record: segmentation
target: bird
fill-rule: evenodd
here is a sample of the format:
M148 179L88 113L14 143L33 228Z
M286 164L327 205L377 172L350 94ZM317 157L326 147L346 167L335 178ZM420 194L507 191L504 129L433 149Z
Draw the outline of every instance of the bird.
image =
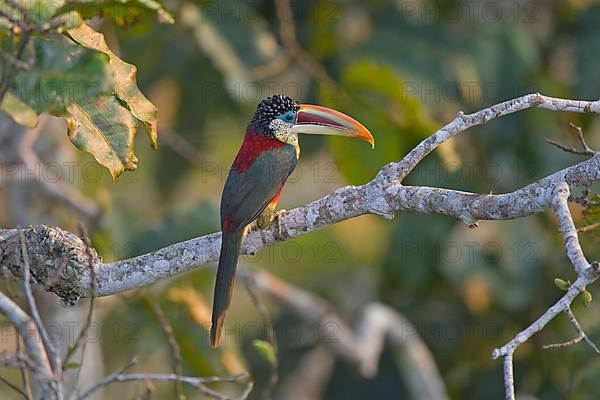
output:
M222 194L220 208L222 239L214 292L210 337L212 348L219 345L226 312L230 305L239 255L242 242L248 226L255 220L258 228L266 228L276 217L275 208L286 181L295 168L300 154L298 134L310 134L333 135L357 138L369 142L374 149L374 137L361 123L342 113L326 107L308 104L299 104L290 97L282 95L273 95L260 102L252 119L247 127L243 141L230 169Z

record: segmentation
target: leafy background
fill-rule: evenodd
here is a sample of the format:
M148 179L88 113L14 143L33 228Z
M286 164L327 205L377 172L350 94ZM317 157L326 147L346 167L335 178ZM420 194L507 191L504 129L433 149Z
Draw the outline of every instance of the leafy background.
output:
M401 159L407 151L462 110L467 113L535 90L550 96L597 99L600 9L593 1L518 2L404 1L296 1L292 6L298 42L323 70L312 71L300 60L287 60L274 4L270 1L170 1L157 11L128 2L100 2L105 18L89 23L104 34L113 56L81 48L77 54L87 70L79 65L72 72L100 79L111 107L101 123L121 109L132 139L140 119L152 136L151 117L141 117L104 77L108 57L118 56L137 67L137 84L158 110L159 149L155 153L146 138L137 139L136 154L118 154L122 169L131 169L116 180L88 154L76 150L64 136L68 126L61 118L41 116L42 135L35 147L44 162L59 166L60 180L76 188L101 209L101 216L90 221L93 242L106 261L123 259L219 229L218 202L226 174L259 99L282 91L304 102L326 104L356 117L373 131L377 144L372 152L364 144L330 138L304 138L298 171L282 195L279 206L290 209L318 198L345 184L365 184L384 164ZM402 213L392 221L367 215L264 250L242 261L252 268L263 268L293 284L328 299L349 322L356 321L364 306L374 300L390 305L414 323L433 354L451 399L502 399L501 363L491 360L491 352L532 321L562 294L552 280L573 278L553 216L547 213L513 221L480 223L480 229L470 230L453 218ZM249 369L263 374L249 342L265 335L246 328L262 319L240 284L228 319L231 331L243 332L220 350L211 350L205 333L215 272L204 270L180 276L154 286L99 301L98 322L102 332L99 359L107 372L117 369L134 353L143 361L143 370L169 371L169 348L150 304L158 298L173 326L182 353L184 372L190 375L223 375ZM592 147L600 147L598 118L533 109L472 129L427 158L409 178L407 182L486 193L511 191L582 159L546 145L544 137L575 146L570 121L582 127ZM560 350L543 350L541 345L571 339L575 334L565 317L559 318L515 354L517 391L541 399L591 399L599 392L600 359L583 344ZM0 181L0 222L4 227L48 222L74 231L82 216L47 198L33 182L17 186ZM377 377L364 380L343 361L336 362L324 387L322 399L409 398L404 378L385 350ZM280 381L273 398L290 398L288 388L303 366L301 361L322 339L314 338L314 327L304 325L289 309L267 301L279 340ZM593 340L600 340L599 302L584 307L579 300L573 308ZM61 55L38 39L35 44L48 69ZM589 232L582 241L589 259L599 258L597 232ZM62 102L29 105L54 115L72 115ZM104 397L134 398L137 385L124 385L107 392ZM574 208L578 226L593 224L598 212ZM284 329L299 325L303 338L288 341ZM172 398L172 386L157 385L157 398ZM6 170L12 156L7 146L0 154ZM36 76L35 69L26 76L41 80L57 78L55 74ZM17 127L4 133L3 140L23 133ZM77 134L77 123L68 122L70 138ZM46 178L55 172L40 166ZM71 71L59 62L62 73Z

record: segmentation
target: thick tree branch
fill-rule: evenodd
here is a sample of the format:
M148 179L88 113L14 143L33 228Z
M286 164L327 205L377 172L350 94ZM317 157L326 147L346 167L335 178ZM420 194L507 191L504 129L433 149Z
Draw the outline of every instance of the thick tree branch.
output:
M577 229L572 218L568 203L570 192L569 188L565 183L561 183L557 188L552 204L559 222L560 229L563 235L567 255L576 272L580 274L584 273L587 268L589 268L589 263L585 257L578 238Z
M30 270L29 257L25 238L21 229L19 227L19 240L21 248L19 253L22 259L24 291L30 313L36 326L37 331L41 338L54 375L58 374L60 367L60 358L53 344L50 340L40 315L35 301L30 283Z
M577 281L570 285L566 293L534 322L528 327L520 332L509 342L500 348L494 350L492 354L493 358L503 357L504 363L505 399L510 400L515 399L512 359L514 353L519 346L527 341L534 335L539 332L552 320L561 313L565 312L569 318L573 317L572 322L579 333L583 332L573 315L570 308L572 302L578 295L585 291L587 286L596 281L600 276L600 265L597 261L589 264L585 258L578 239L576 229L568 205L568 199L570 195L569 186L564 182L560 182L555 189L552 203L560 224L560 228L564 238L566 252L578 275ZM587 337L584 333L583 337Z
M600 113L600 101L591 102L552 98L535 93L498 104L469 115L459 113L454 120L420 143L399 162L386 165L371 182L358 187L347 186L307 205L282 213L278 222L263 230L251 230L244 242L242 252L247 254L278 242L284 241L341 221L366 214L375 214L390 218L397 212L408 211L437 214L456 217L472 228L480 220L498 220L519 218L540 212L549 207L554 207L564 237L566 252L578 275L577 279L568 289L565 295L536 321L505 345L494 351L493 358L504 358L506 399L514 399L514 382L512 368L512 356L517 347L542 329L551 320L562 312L569 312L572 301L600 276L600 263L589 264L582 252L577 236L577 232L568 208L569 186L588 186L600 180L600 154L594 153L590 159L555 173L516 191L500 195L478 194L438 188L403 186L402 182L421 160L442 143L468 128L481 125L493 119L519 111L535 107L555 111L566 111L584 113ZM208 235L172 245L148 254L109 264L102 263L96 253L91 253L97 280L96 295L104 296L143 286L217 260L220 246L220 232ZM87 248L79 238L58 228L38 226L25 229L33 278L41 284L54 280L49 289L69 304L73 304L82 296L90 296L91 290ZM15 248L19 243L17 231L13 229L0 230L0 265L22 278L20 263L14 258ZM359 363L368 370L372 360L365 355L359 356L355 349L350 353L363 360ZM370 345L381 346L379 337ZM62 271L58 280L56 271Z
M392 218L395 212L412 211L452 216L460 219L470 226L476 224L477 220L498 220L519 218L540 212L552 205L552 196L556 187L564 182L569 185L587 185L600 180L600 154L511 193L496 195L471 193L439 188L405 186L400 183L425 156L442 143L460 132L498 117L533 107L559 111L586 112L600 112L600 101L590 102L558 99L532 94L502 103L469 115L459 114L454 120L423 141L402 160L385 166L373 181L361 186L347 186L307 205L283 213L279 219L280 229L274 224L264 230L252 230L246 238L242 250L244 254L255 252L264 247L364 214L375 214ZM97 295L104 296L143 286L218 260L221 233L214 233L175 244L147 254L126 260L105 264L94 254L98 284ZM58 228L38 226L27 228L25 232L30 250L32 275L40 283L46 282L66 259L68 263L61 277L49 289L71 305L81 297L90 295L90 283L85 245L79 238ZM13 256L17 234L15 229L0 230L0 263L18 276L22 276L19 266Z

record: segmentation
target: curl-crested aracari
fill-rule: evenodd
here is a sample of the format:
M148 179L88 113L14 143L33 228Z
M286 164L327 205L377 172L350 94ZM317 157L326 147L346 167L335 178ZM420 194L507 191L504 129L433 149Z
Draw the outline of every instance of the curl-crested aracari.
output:
M221 215L222 242L214 295L211 334L211 345L216 348L220 340L225 314L231 299L235 273L241 245L247 226L256 219L258 227L265 227L271 222L275 207L285 182L296 166L300 151L297 133L346 136L362 139L374 146L374 139L368 130L361 124L347 115L325 107L297 103L289 97L278 95L263 100L258 106L256 112L247 128L244 140L231 168L222 194L220 211Z

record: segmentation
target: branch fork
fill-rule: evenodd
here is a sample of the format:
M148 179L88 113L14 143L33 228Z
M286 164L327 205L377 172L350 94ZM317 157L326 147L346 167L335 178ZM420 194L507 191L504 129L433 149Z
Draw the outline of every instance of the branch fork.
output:
M519 346L545 327L547 323L563 312L572 317L570 306L574 299L600 277L600 266L597 262L589 263L585 257L578 239L578 233L568 206L570 191L569 186L588 186L600 180L600 154L595 152L586 160L557 172L511 193L499 194L481 194L431 187L402 185L404 180L424 158L439 146L459 133L497 118L531 108L582 113L600 113L600 101L583 101L554 98L535 93L500 103L471 114L458 113L453 120L416 146L399 162L389 164L382 168L373 180L361 186L347 186L309 204L282 213L278 220L265 229L249 231L242 248L242 253L255 252L269 245L299 236L348 219L367 214L377 214L391 219L396 212L415 212L451 216L459 219L472 228L481 220L505 220L525 217L552 208L556 215L564 240L567 255L578 277L562 297L541 316L512 340L492 353L493 358L503 358L506 399L514 399L513 354ZM221 236L218 232L169 246L141 256L112 263L103 263L91 248L97 284L94 291L97 296L106 296L141 287L218 260ZM77 237L56 227L38 226L24 229L29 251L31 272L34 279L43 285L60 267L64 270L49 288L69 304L73 304L81 297L89 297L93 294L88 266L87 246ZM19 242L17 231L13 229L0 229L0 264L17 276L22 277L21 265L14 259L14 248ZM581 337L580 325L573 323Z

